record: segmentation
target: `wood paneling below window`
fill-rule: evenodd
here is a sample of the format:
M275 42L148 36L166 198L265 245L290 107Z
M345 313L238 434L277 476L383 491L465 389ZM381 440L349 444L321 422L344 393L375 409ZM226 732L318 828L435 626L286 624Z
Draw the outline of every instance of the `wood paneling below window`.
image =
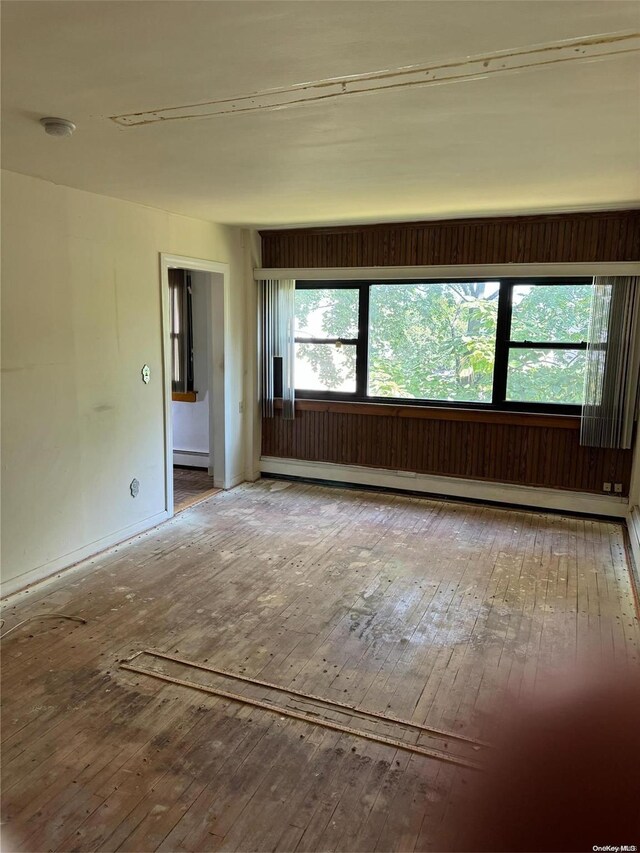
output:
M459 410L451 410L449 420L444 409L416 409L413 416L409 407L390 407L389 415L358 408L358 404L335 404L298 401L295 420L285 420L278 416L262 420L262 455L409 471L420 473L600 493L604 482L623 483L623 496L628 494L632 456L631 451L590 448L579 446L579 420L546 416L487 413L469 413L461 420Z

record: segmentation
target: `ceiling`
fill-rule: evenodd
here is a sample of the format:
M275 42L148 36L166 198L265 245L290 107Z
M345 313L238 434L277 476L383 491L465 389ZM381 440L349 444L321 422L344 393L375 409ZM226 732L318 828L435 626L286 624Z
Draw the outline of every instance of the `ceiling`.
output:
M163 0L39 2L3 0L2 11L2 167L74 187L212 221L267 227L640 206L640 51L588 61L570 61L432 86L410 86L297 104L286 108L123 126L113 116L235 98L275 88L414 65L432 65L579 38L640 30L640 3L612 0L511 0L430 0L276 2ZM45 114L72 119L78 127L71 139L48 138L37 122Z

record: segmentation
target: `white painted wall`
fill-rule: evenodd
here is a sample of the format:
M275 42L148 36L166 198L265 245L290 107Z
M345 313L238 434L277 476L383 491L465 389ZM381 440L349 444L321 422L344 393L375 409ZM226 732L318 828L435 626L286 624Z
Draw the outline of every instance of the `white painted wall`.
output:
M208 390L204 392L198 392L198 398L196 402L190 403L172 401L172 411L174 434L174 451L193 451L209 455L209 399Z
M209 274L195 271L192 275L192 302L194 369L194 386L199 395L194 403L172 402L173 436L173 451L185 451L203 454L201 459L195 459L187 463L207 467L213 464L210 459L209 448L210 398L209 390L210 378L209 351L211 283Z
M239 435L253 429L239 410L245 394L247 340L256 330L246 326L246 267L241 230L175 215L4 171L2 179L2 578L13 588L20 578L32 581L161 519L165 508L160 285L160 251L231 264L229 319L232 358L224 366L231 373L229 416ZM242 478L254 462L246 462L246 447L238 441L229 460L231 479ZM143 385L139 371L145 362L151 367L151 384ZM140 482L140 494L133 500L128 485L135 476Z
M254 270L262 266L261 241L258 232L243 230L243 244L245 251L245 274L247 282L245 317L245 325L248 332L247 338L245 388L246 388L245 403L248 415L245 419L245 457L247 461L245 480L254 481L260 477L261 435L261 413L259 399L259 377L260 373L259 362L257 321L260 283L254 280Z

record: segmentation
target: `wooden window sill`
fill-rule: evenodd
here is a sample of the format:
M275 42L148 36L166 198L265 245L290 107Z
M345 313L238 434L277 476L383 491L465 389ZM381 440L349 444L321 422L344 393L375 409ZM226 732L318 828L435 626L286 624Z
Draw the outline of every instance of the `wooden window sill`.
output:
M315 411L348 414L404 418L503 424L557 429L580 430L580 417L575 415L503 411L454 408L371 403L297 399L295 403L296 411ZM282 400L275 400L275 410L282 410Z
M193 403L197 402L197 392L193 391L194 392L172 392L172 401L177 402L184 402Z

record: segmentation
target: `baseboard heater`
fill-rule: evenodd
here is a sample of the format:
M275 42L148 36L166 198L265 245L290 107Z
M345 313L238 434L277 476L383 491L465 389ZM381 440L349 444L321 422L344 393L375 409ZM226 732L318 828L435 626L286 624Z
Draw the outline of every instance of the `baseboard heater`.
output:
M476 502L610 519L619 521L627 519L629 507L627 499L616 496L494 482L425 474L360 466L263 456L260 461L261 476L276 477L318 482L325 485L336 485L414 494L439 499L448 499Z
M194 467L198 467L207 469L212 466L209 453L207 452L180 450L173 450L173 464Z

